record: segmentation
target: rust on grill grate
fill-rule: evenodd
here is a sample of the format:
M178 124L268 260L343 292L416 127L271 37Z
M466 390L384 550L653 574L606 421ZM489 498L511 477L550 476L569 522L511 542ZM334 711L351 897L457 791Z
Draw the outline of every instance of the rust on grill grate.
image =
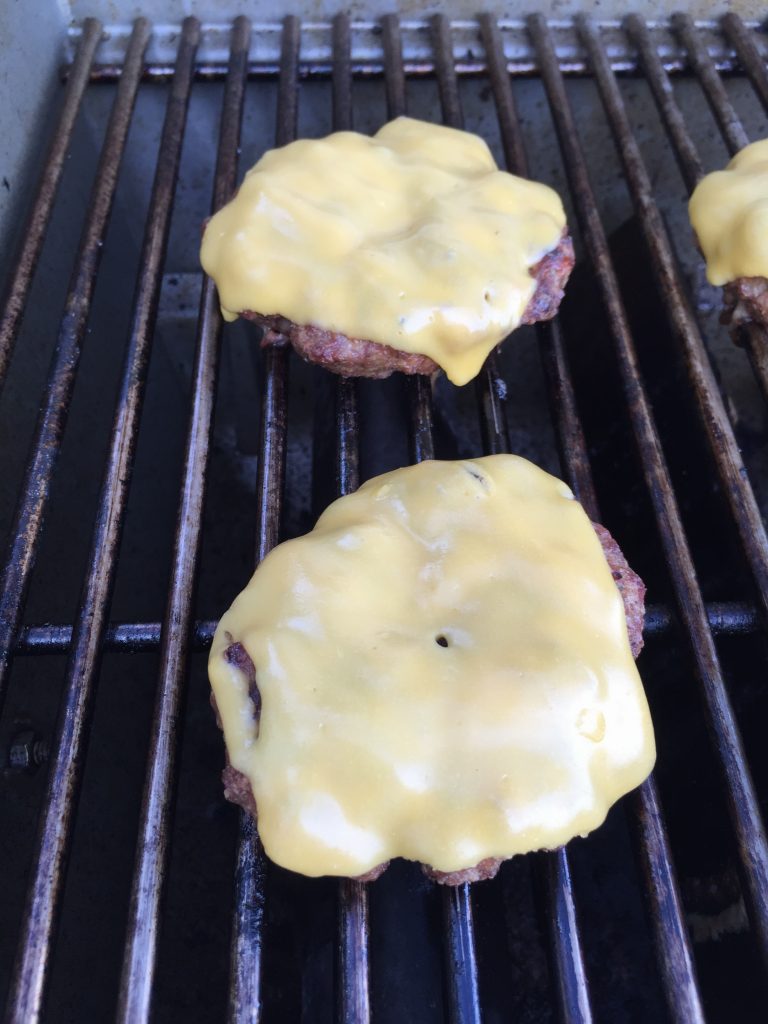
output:
M155 684L133 866L121 914L124 932L111 1001L121 1022L148 1022L157 1003L171 859L184 697L194 654L209 647L216 623L199 615L195 587L204 570L206 488L216 441L216 402L227 343L212 281L202 283L164 617L110 622L156 334L180 171L194 116L195 89L223 88L211 209L221 207L237 185L241 127L254 95L264 117L270 81L277 84L274 140L280 146L297 137L301 81L329 80L327 124L335 130L353 128L360 89L381 77L381 118L415 112L414 83L432 83L445 125L476 128L465 115L464 86L481 75L506 167L525 176L530 165L514 90L516 76L532 76L543 85L541 123L551 117L578 225L577 254L593 275L636 460L640 506L669 578L669 599L648 605L645 636L680 651L700 697L713 773L721 779L740 879L731 884L743 897L754 959L768 969L768 848L759 807L764 768L751 775L728 681L729 643L757 644L768 609L768 545L756 495L665 223L616 71L632 70L646 83L688 192L706 168L670 74L685 69L705 100L728 153L737 152L750 138L721 71L736 69L768 111L768 79L759 34L731 13L723 19L715 53L708 35L683 13L665 28L674 56L659 49L659 29L631 14L619 31L627 53L616 62L606 47L607 31L580 17L571 28L581 50L564 61L555 46L557 29L535 14L525 22L531 57L507 58L504 48L509 25L486 13L478 18L471 51L457 59L451 22L436 14L421 36L424 58L405 60L402 23L388 14L376 28L382 57L361 62L353 56L355 24L339 13L330 25L330 59L302 59L302 24L290 14L280 23L280 66L252 62L252 24L242 16L231 24L228 65L198 59L201 25L187 17L177 38L175 65L144 63L153 27L139 17L120 66L99 60L102 25L85 20L18 254L9 275L0 327L0 389L18 354L15 347L65 170L65 159L92 81L118 80L4 558L0 591L0 709L18 656L66 655L60 717L53 742L8 998L8 1019L21 1024L42 1019L58 953L56 940L88 751L89 730L105 655L142 655ZM380 927L384 897L398 899L398 927L408 930L409 898L424 901L440 981L428 994L418 964L408 964L426 1019L479 1024L490 995L487 905L470 885L446 888L408 881L309 883L299 889L287 925L273 899L287 884L265 858L254 822L240 811L227 884L232 902L227 1014L235 1024L276 1019L287 1004L314 1021L313 976L325 972L338 1021L398 1020L398 990L383 992ZM100 268L102 249L139 93L171 75L133 296L132 311L79 602L72 624L42 624L24 615L48 513ZM690 511L676 489L667 427L659 409L593 180L593 160L580 137L573 92L565 76L574 71L588 78L618 154L658 300L699 419L701 445L723 498L721 511L745 564L743 592L712 595L698 568ZM675 1023L722 1019L690 929L686 876L675 821L664 814L671 779L656 772L618 811L634 854L613 865L643 897L649 927L635 940L646 945L659 1000ZM590 843L528 857L536 875L535 898L549 965L545 981L530 976L539 1001L534 1017L587 1024L606 1004L589 911L580 895ZM328 393L334 414L325 425L316 409L314 445L329 444L329 496L350 493L366 475L367 396L381 393L414 462L444 455L447 414L460 399L423 377L365 385L297 367L318 395ZM285 532L294 385L289 349L277 346L260 353L252 416L261 424L251 512L257 565ZM535 328L553 433L563 475L595 521L607 499L569 328L557 320ZM520 450L504 357L493 352L471 388L475 435L466 445L477 454ZM269 985L274 958L304 955L301 995L292 1000ZM768 338L752 328L742 339L756 382L768 400ZM499 905L512 906L507 868L490 886ZM518 923L511 910L505 924L513 939Z

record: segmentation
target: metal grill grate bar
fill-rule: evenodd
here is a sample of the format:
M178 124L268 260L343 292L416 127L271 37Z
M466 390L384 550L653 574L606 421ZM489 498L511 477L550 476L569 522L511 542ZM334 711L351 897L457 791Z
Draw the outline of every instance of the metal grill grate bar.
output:
M354 879L344 878L339 883L339 918L337 984L338 1019L345 1024L362 1024L370 1019L369 973L368 942L369 937L368 924L369 903L366 883Z
M445 935L444 955L447 977L448 1001L448 1014L451 1024L477 1024L481 1021L470 889L467 883L457 887L443 888L442 894ZM436 73L444 123L453 128L463 128L463 116L454 64L449 22L444 15L436 14L432 20L432 41ZM493 429L481 415L482 428L490 435ZM503 431L506 444L506 426ZM500 412L496 422L502 418Z
M336 425L337 493L342 496L356 490L359 485L359 436L357 383L354 378L337 377L336 382ZM340 14L335 17L333 23L333 127L335 131L352 130L352 84L350 54L350 24L348 15Z
M727 635L746 635L764 629L762 616L753 605L741 602L709 602L704 606L708 624L713 633ZM135 623L114 623L108 626L104 634L103 649L107 651L138 653L155 651L160 647L161 622ZM67 653L71 645L74 628L70 625L48 625L28 625L21 630L14 647L14 656L23 656ZM673 610L665 605L651 604L646 606L644 636L657 636L680 627ZM216 620L202 620L194 623L191 641L194 651L204 650L209 647L217 624ZM567 425L574 423L564 411L561 416Z
M102 23L94 18L87 18L84 22L76 56L69 74L58 122L50 142L29 216L22 233L18 251L9 265L14 268L4 297L2 319L0 323L0 394L2 389L22 318L25 305L45 236L78 112L89 78L97 46L102 36Z
M367 884L355 879L340 879L338 890L337 1006L339 1020L344 1024L363 1024L370 1020L368 933L369 902ZM341 497L354 491L359 487L359 436L357 383L355 379L340 377L336 381L336 447L337 493ZM336 132L353 128L350 26L349 14L341 13L333 19L333 75L332 79L333 127Z
M686 922L670 845L654 774L629 798L631 807L630 822L635 838L636 854L643 877L656 946L656 954L671 1020L678 1024L704 1024L705 1020L691 939Z
M551 955L554 963L561 1019L568 1021L591 1021L592 1012L567 851L562 849L540 856L540 875L551 909L548 920ZM559 324L556 320L538 325L537 331L556 429L561 461L567 472L575 493L593 519L597 520L597 502L582 429L578 417ZM527 176L527 160L508 75L504 66L497 24L489 17L482 17L481 27L508 170Z
M729 99L713 63L704 49L693 25L687 16L681 15L673 20L683 42L691 55L693 65L731 154L749 143L749 139L738 116ZM675 100L671 97L666 109L661 111L663 121L673 144L681 152L677 155L690 190L701 177L700 160ZM633 36L640 47L645 72L653 87L654 97L663 89L672 94L671 84L652 49L646 28L639 19L633 19L631 27ZM765 348L765 333L754 327L745 332L748 355L764 393L768 398L768 359ZM756 904L752 909L752 916L761 915L764 919L768 906ZM682 152L693 153L693 159L681 156ZM760 853L758 848L757 855L759 861ZM763 937L766 925L762 929Z
M332 23L327 17L304 24L300 75L305 78L329 76L332 72ZM357 77L380 76L386 63L378 21L356 18L352 23L353 38L352 71ZM403 19L403 51L405 72L412 78L432 75L436 69L428 43L428 19L415 14ZM279 70L279 31L274 18L254 22L254 40L248 75L254 79L274 78ZM517 16L499 18L509 73L516 76L529 76L536 73L535 58L518 9ZM222 80L226 73L226 50L223 23L205 21L196 77L204 81ZM451 31L455 42L456 68L461 75L486 74L488 66L483 54L476 49L476 25L469 17L451 20ZM568 76L584 76L590 71L571 19L555 18L552 23L560 67ZM152 55L145 69L145 80L156 81L171 77L177 27L173 22L156 26ZM125 26L110 23L106 27L108 33L92 75L94 81L111 81L119 77L126 41ZM634 73L637 68L636 54L627 46L614 21L607 18L603 23L611 35L610 62L615 71ZM712 19L698 23L709 33L708 41L718 70L734 71L736 64L733 46L713 31L716 27ZM685 71L687 64L684 51L666 36L659 44L665 68L675 72ZM654 27L664 28L664 21L653 20ZM760 27L755 19L748 26L754 30ZM77 38L80 29L71 30L71 38Z
M447 982L448 1019L455 1024L467 1024L480 1020L480 1010L471 901L468 884L456 887L443 887L441 893L444 928L444 963ZM428 377L419 375L408 378L407 384L410 405L411 455L415 463L435 457L431 382ZM401 35L399 21L396 15L387 15L383 20L385 63L385 78L387 85L387 108L390 119L405 114L407 109Z
M640 222L671 323L683 347L690 379L699 407L710 449L764 607L768 610L768 539L740 452L724 407L701 335L676 266L671 245L652 192L652 186L637 143L632 133L623 101L600 39L593 25L583 18L580 22L581 34L590 56L603 102L622 162L631 194L640 218Z
M736 52L739 61L746 72L765 109L768 111L768 73L765 62L758 49L753 38L747 30L742 20L737 14L729 13L721 19L721 26L726 36Z
M206 71L194 58L200 26L190 17L183 25L149 207L124 366L81 602L75 624L19 627L74 385L109 216L150 32L147 21L137 20L106 133L12 532L0 593L0 705L13 655L68 652L64 706L57 732L9 1005L9 1022L39 1021L44 1002L99 665L102 651L161 651L161 670L146 774L117 1019L145 1023L150 1016L163 895L170 845L177 730L189 651L209 647L216 623L191 620L219 354L220 318L213 283L206 279L200 308L190 416L168 604L164 622L107 622L134 457L191 85ZM687 302L603 40L589 21L579 20L577 36L588 58L577 66L594 72L671 321L682 344L712 453L762 600L761 608L741 603L704 604L612 264L550 29L541 16L528 22L585 241L606 309L635 439L678 607L649 606L645 634L683 628L688 638L738 841L748 912L764 961L768 961L768 845L712 635L763 631L768 603L766 536L693 312ZM490 76L507 164L515 173L526 173L526 159L509 76L535 69L504 58L500 23L489 14L479 17L485 59L456 60L451 25L442 14L430 20L432 53L423 63L404 63L400 21L390 14L381 20L384 79L390 118L406 112L406 75L436 74L445 124L464 126L457 75L482 69ZM671 1018L680 1023L703 1021L696 974L656 786L652 779L626 801L648 902L660 970ZM102 25L87 18L0 321L0 390L17 335L86 84L90 78ZM238 1024L260 1021L266 864L254 821L240 814L228 1018ZM263 353L260 454L257 479L257 564L278 541L285 475L289 349L272 347ZM564 1021L589 1022L592 1016L567 851L538 856L545 893L557 1004ZM332 20L332 63L300 63L301 25L294 16L283 21L276 141L281 146L296 136L299 77L332 71L334 129L352 128L352 75L382 71L352 62L350 16ZM562 334L556 320L537 328L561 461L572 487L592 518L599 519L595 489ZM447 1015L454 1024L480 1024L481 1010L470 886L441 887ZM340 881L336 1008L343 1022L369 1021L368 887L355 880ZM233 26L212 209L222 206L234 189L246 80L266 70L249 62L250 22L238 17ZM646 24L634 15L625 21L689 190L703 170L667 73L671 63L653 45ZM672 21L731 153L749 141L700 32L686 14ZM339 378L335 389L337 489L343 495L359 486L358 384ZM475 383L484 453L510 451L503 380L493 353ZM407 378L413 460L435 455L431 381L425 377ZM727 15L722 27L768 110L768 75L754 39L737 16ZM745 347L768 399L768 353L762 333L750 330Z
M700 1008L690 945L683 921L679 895L671 864L669 844L659 810L655 784L649 779L635 799L637 814L640 859L644 869L653 918L656 925L662 970L675 1020L695 1020ZM557 321L539 326L543 360L549 379L563 463L574 491L593 521L601 521L583 432L576 408L575 395ZM506 154L516 162L509 167L515 173L528 175L527 163L508 76L503 65L497 28L490 17L481 18L481 26ZM561 1005L578 1005L586 992L586 977L569 970L569 963L561 964L558 973ZM559 943L562 930L573 926L568 917L569 907L556 904L556 913L550 924L554 942ZM553 867L551 862L547 874L551 886ZM570 882L566 863L562 870Z
M645 22L636 13L627 17L624 24L629 37L638 48L640 65L644 72L663 120L674 142L674 152L683 178L689 191L693 189L704 173L700 159L686 128L683 115L675 99L675 93L670 79L665 73Z
M67 417L102 250L102 241L108 223L120 165L140 79L143 55L149 38L149 26L145 19L137 19L130 48L107 130L92 190L85 226L80 240L43 401L13 523L0 586L0 710L4 699L13 641L18 630L61 443Z
M543 21L532 23L532 31L541 41L542 73L550 94L550 103L571 181L571 188L612 324L619 360L619 365L627 392L630 414L666 557L670 567L682 618L690 632L699 675L709 702L728 736L736 745L727 756L726 764L734 774L733 783L740 791L751 787L731 709L728 702L714 644L706 623L704 608L679 514L648 403L641 384L633 344L619 296L618 283L613 272L605 236L597 214L570 111L565 112L565 94L555 66L544 50L547 30ZM753 837L757 842L762 837L757 817L758 828Z
M242 810L239 815L239 830L235 877L235 911L232 930L228 1020L238 1024L256 1024L261 1014L261 964L265 898L266 864L256 824L250 815ZM263 355L263 386L260 431L262 456L257 477L257 565L277 543L283 495L286 450L288 354L285 348L270 348ZM284 71L290 77L298 52L298 23L287 17L284 28ZM283 123L281 112L291 104L284 99L293 86L287 84L278 101L278 124ZM287 83L296 80L289 77Z
M192 403L186 444L168 603L162 632L159 681L150 741L118 1003L117 1020L132 1024L149 1020L160 928L160 910L167 871L179 713L187 670L194 592L202 530L202 517L220 348L221 318L213 282L206 280L202 290L193 369ZM216 210L234 189L250 25L243 17L234 23L230 72L225 93L212 205Z
M477 977L477 970L472 907L470 887L467 883L456 886L441 886L443 925L445 934L444 945L444 958L447 976L448 1011L447 1018L450 1024L480 1024L482 1019Z
M703 1020L690 942L685 924L666 831L661 815L655 783L652 776L631 799L634 812L632 820L637 839L637 852L644 877L666 999L673 1019L680 1022ZM616 306L620 317L613 327L622 349L632 345L607 254L607 243L599 221L582 154L577 145L572 115L566 101L562 80L557 74L546 26L542 19L530 21L531 32L542 63L542 72L552 108L557 110L560 120L557 127L569 171L571 188L593 260L601 278L606 273L605 287ZM658 444L650 420L648 407L631 363L621 362L630 401L634 399L638 422L650 439L649 454ZM581 479L589 473L586 449L576 455L575 467ZM567 425L566 434L577 447L584 447L583 431ZM577 416L572 396L565 405ZM586 508L595 519L597 509ZM663 474L666 470L660 463L656 468ZM566 375L568 364L563 356ZM668 476L665 487L670 490ZM567 390L573 392L569 381Z
M382 20L384 59L384 70L388 117L392 119L407 114L406 82L402 51L402 40L398 15L388 14ZM416 462L435 458L433 428L431 383L428 377L421 375L414 375L407 378L406 384L411 412L412 459Z
M256 1024L261 1016L261 964L265 898L266 864L256 824L250 816L241 810L235 882L235 908L232 931L228 1019L235 1024ZM271 347L263 353L263 383L260 431L260 457L257 478L257 529L256 564L260 563L278 542L284 487L287 438L288 350L282 347ZM297 88L300 42L300 21L290 14L283 22L277 105L276 146L284 145L295 139L298 113L298 92Z
M673 144L686 186L691 193L704 173L699 156L674 95L674 90L652 44L645 24L635 16L628 23L629 34L639 47L642 64L661 114L663 122ZM749 139L712 62L689 19L682 15L674 21L691 55L694 66L729 150L733 154L748 143ZM765 398L768 402L768 348L765 331L752 324L740 330L739 337L745 348L754 373Z
M764 399L768 403L768 336L765 330L753 324L742 326L739 332L739 341L746 349L749 360Z
M549 854L542 854L540 858L545 864L543 873L547 898L551 911L548 918L557 922L550 935L553 956L556 964L559 983L560 1012L564 1021L588 1023L592 1018L569 869L567 852L562 849ZM464 128L464 121L460 102L457 77L453 61L449 24L445 16L436 15L434 19L435 55L438 82L445 121L452 127ZM478 386L484 444L489 454L509 450L505 413L499 397L496 381L501 379L496 366L495 354L491 353L481 376Z
M235 877L235 911L232 931L228 1020L238 1024L256 1024L261 1015L261 967L266 877L266 864L256 824L250 815L242 810L239 815L239 831ZM257 526L256 565L260 562L278 542L284 483L287 417L288 353L285 348L270 348L263 353L263 386L260 431L262 456L257 477ZM278 134L291 135L295 121L295 69L298 57L299 27L296 19L289 17L284 22L283 67L278 104Z
M650 913L654 927L659 961L665 988L665 993L673 1019L683 1022L703 1019L689 936L683 920L682 908L665 826L662 819L654 779L650 778L631 798L634 814L632 821L638 841L637 851L644 877ZM588 479L589 502L584 505L594 520L599 522L600 516L596 505L583 432L580 426L566 360L563 352L560 361L565 378L560 385L561 391L564 385L567 398L563 405L563 412L573 418L575 422L566 422L564 448L573 479L577 484L576 493L584 504L582 490Z
M188 102L193 76L195 50L199 29L197 23L191 20L183 29L176 75L171 91L148 215L125 365L112 434L81 605L73 632L72 651L67 669L64 719L86 721L97 675L114 580L121 529L125 511L162 272ZM53 777L53 802L42 813L58 816L63 798L69 806L76 803L79 773L76 767L82 761L85 738L82 727L73 729L68 747L64 742L56 758L65 769ZM60 841L65 847L69 839L69 819L60 833ZM54 902L58 897L58 890L49 895Z
M414 375L408 379L407 385L411 410L412 449L411 456L416 462L435 458L435 452L433 432L431 384L427 377L420 375Z
M688 53L694 70L704 88L704 92L731 154L735 153L748 144L749 140L740 120L729 100L721 79L710 58L699 34L690 16L684 12L673 15L672 22L673 28L680 38Z
M601 96L625 169L629 185L671 318L684 344L691 381L699 401L710 445L751 567L765 604L768 593L762 586L768 578L768 540L729 420L727 419L702 339L676 271L672 250L652 194L652 188L600 38L588 19L580 20L580 30L592 62ZM704 609L687 546L681 563L685 543L682 532L674 551L666 551L683 618L687 618L699 667L708 720L725 775L732 819L736 833L745 888L745 898L764 961L768 964L768 846L757 800L735 717L725 688L711 633L706 629ZM659 522L663 538L666 526ZM680 586L689 579L692 585Z
M101 252L101 241L107 224L141 74L143 55L150 35L148 21L138 18L134 28L125 73L119 85L96 174L89 210L77 257L46 392L12 532L0 603L0 643L3 655L0 665L0 687L10 668L10 642L17 631L66 419ZM40 1018L66 864L68 844L83 757L82 739L87 725L91 688L82 684L73 646L64 708L58 723L53 758L43 808L8 1007L8 1021L30 1023Z

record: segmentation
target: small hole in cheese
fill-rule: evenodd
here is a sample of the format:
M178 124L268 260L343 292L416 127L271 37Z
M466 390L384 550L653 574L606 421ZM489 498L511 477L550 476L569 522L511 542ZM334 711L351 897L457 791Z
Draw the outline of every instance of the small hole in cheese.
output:
M437 644L445 649L449 646L449 642L447 638L443 635L439 635L435 638Z

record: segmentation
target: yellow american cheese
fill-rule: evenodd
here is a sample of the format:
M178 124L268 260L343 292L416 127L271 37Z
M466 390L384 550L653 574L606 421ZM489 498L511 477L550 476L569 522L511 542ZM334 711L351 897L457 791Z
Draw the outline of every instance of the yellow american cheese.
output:
M518 325L536 287L529 269L557 246L566 223L561 200L552 189L499 170L485 142L474 134L400 117L371 137L343 131L319 140L301 140L269 152L248 172L235 198L211 218L205 230L201 252L202 267L216 280L224 316L231 321L242 311L281 315L298 324L309 324L433 358L456 384L466 383L478 373L488 353Z
M565 484L517 456L500 455L462 462L427 462L378 477L327 508L310 534L275 547L218 625L208 666L232 765L249 778L258 806L259 829L266 852L277 864L307 875L359 875L391 857L403 856L445 871L462 870L484 859L557 846L600 825L613 801L645 780L655 762L654 736L644 693L630 649L622 600L590 521ZM233 638L243 644L255 666L262 705L260 724L255 722L244 675L223 656Z
M725 169L706 175L693 192L689 204L690 220L706 262L707 277L711 284L721 286L740 277L768 277L768 139L750 144L735 155Z

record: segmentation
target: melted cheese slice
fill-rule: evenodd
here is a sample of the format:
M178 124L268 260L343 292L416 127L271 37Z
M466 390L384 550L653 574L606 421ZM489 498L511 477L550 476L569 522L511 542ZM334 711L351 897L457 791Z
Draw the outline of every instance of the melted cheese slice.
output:
M278 864L306 875L358 875L397 855L452 872L477 864L481 859L555 847L600 825L613 801L646 779L656 756L647 702L629 647L623 604L591 523L565 484L517 456L499 455L465 462L427 462L380 476L329 506L309 535L279 545L268 555L218 626L208 665L231 763L249 778L257 802L259 830L267 854ZM223 657L232 637L244 645L255 665L262 704L260 726L255 723L244 676Z
M721 286L740 277L768 277L768 140L762 140L746 147L733 158L724 170L707 174L693 192L689 204L690 220L706 262L707 278L711 284Z
M208 221L200 257L205 271L215 279L225 319L244 311L272 314L432 357L456 384L466 383L478 373L488 353L519 323L536 287L528 270L557 245L566 222L561 200L551 188L499 171L486 143L474 134L400 117L371 137L343 131L319 140L301 140L265 154L246 176L235 198Z

